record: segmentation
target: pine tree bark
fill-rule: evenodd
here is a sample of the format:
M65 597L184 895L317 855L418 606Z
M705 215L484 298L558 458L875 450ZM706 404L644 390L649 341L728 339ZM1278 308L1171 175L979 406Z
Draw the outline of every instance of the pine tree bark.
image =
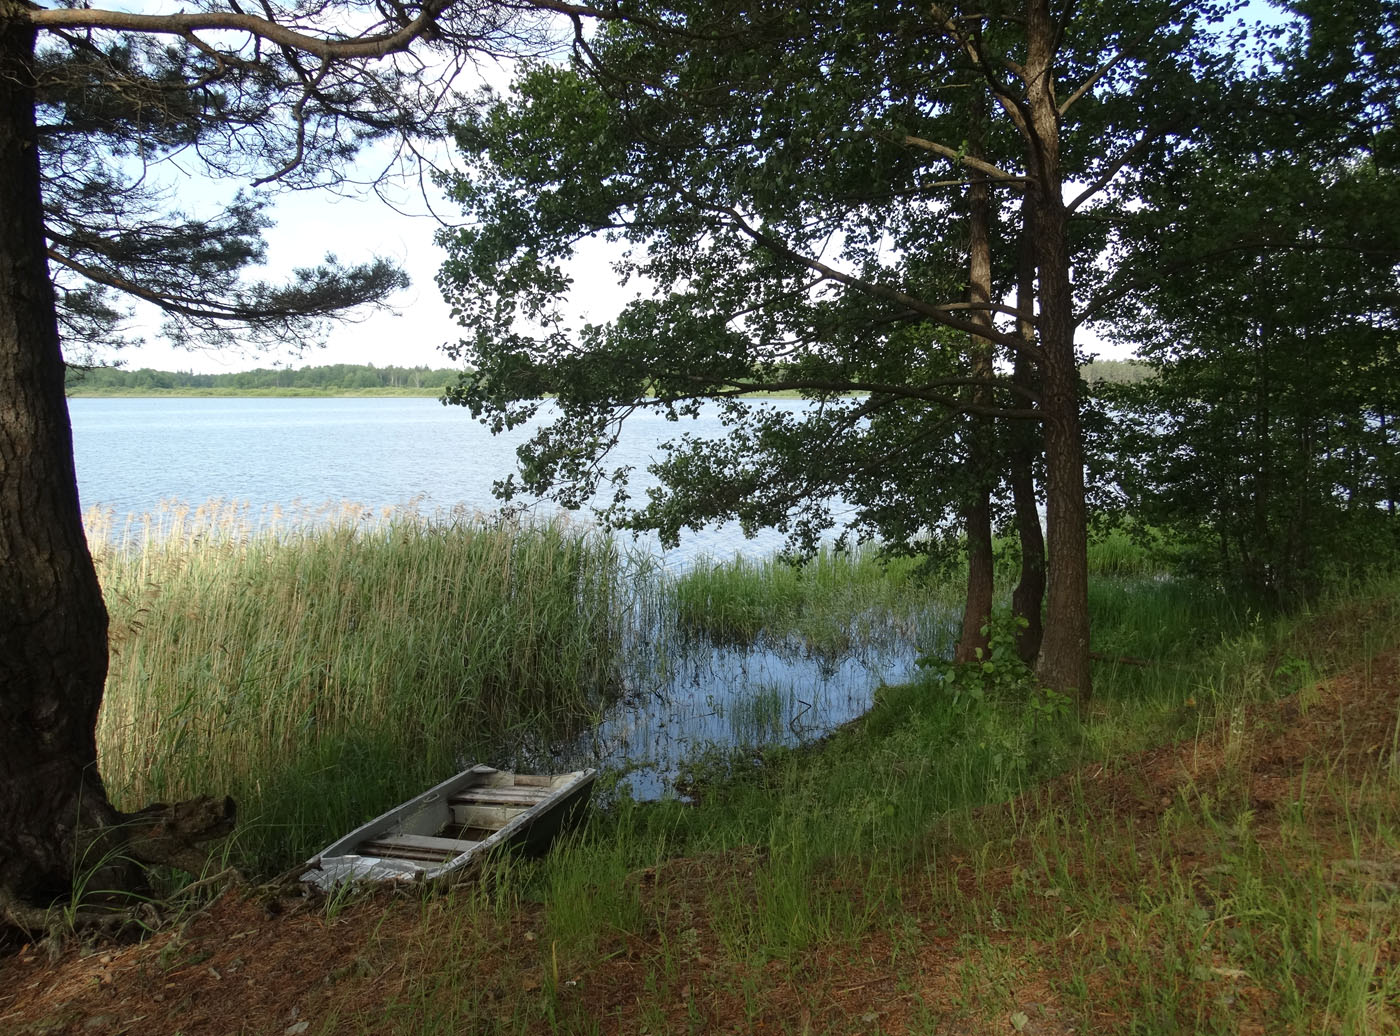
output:
M954 653L955 663L973 662L984 654L990 641L985 631L991 618L994 590L994 562L991 519L992 426L988 416L973 416L967 464L973 486L963 510L968 576L961 636ZM975 177L967 190L969 241L969 276L967 298L973 305L989 305L992 292L989 191L985 178ZM990 382L994 374L991 341L974 337L970 345L972 377ZM969 153L981 158L981 125L986 113L979 104L975 110ZM990 388L978 385L972 389L973 401L980 406L991 405ZM971 322L991 328L990 310L972 310Z
M1037 675L1043 686L1075 696L1082 705L1091 697L1087 579L1087 531L1078 373L1074 353L1074 324L1067 228L1060 157L1060 116L1054 90L1054 65L1057 31L1047 0L1030 0L1027 6L1027 58L1025 66L1028 154L1033 174L1026 187L1026 202L1034 212L1038 276L1042 406L1046 461L1047 575L1046 627L1037 664Z
M119 832L98 771L95 731L107 668L107 615L81 523L52 285L48 273L42 214L33 84L35 30L15 20L16 0L0 0L0 898L41 905L69 891L75 868L97 870ZM133 884L138 879L130 865L114 864L92 878L99 888Z

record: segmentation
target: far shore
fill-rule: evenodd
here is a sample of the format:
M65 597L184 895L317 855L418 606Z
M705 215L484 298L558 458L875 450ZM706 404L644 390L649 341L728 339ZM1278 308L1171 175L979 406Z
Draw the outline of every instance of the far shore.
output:
M406 387L382 387L358 389L274 388L241 389L204 387L185 387L165 389L149 388L109 388L93 389L71 388L67 391L68 398L243 397L310 398L409 397L439 398L444 390L442 386L425 386L420 388Z
M426 386L421 388L403 387L386 387L355 389L275 388L254 388L244 389L207 387L145 388L114 388L84 389L71 386L66 393L68 398L198 398L209 397L232 398L246 397L287 398L347 398L392 397L440 398L445 390L442 386L432 387ZM795 390L746 393L742 398L771 399L801 399L803 395Z

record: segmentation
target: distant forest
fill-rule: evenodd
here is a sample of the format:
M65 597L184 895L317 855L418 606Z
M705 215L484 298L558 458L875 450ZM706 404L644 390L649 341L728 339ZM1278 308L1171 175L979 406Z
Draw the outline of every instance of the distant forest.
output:
M263 393L274 394L303 392L311 394L382 391L407 394L436 394L457 380L460 370L453 368L408 367L341 364L296 368L265 369L215 374L159 371L147 368L132 370L110 367L81 368L71 366L67 373L67 389L70 394L143 394L161 392L186 393Z
M1152 377L1153 368L1147 364L1137 360L1098 360L1081 365L1080 369L1081 377L1091 385L1102 383L1117 384L1136 384Z
M67 374L67 390L70 395L143 395L166 392L178 394L270 394L274 395L366 393L435 395L458 380L459 369L336 364L295 369L266 369L218 374L161 371L145 368L133 370L111 367L69 367ZM1087 383L1135 383L1149 377L1151 368L1137 361L1095 361L1080 368Z

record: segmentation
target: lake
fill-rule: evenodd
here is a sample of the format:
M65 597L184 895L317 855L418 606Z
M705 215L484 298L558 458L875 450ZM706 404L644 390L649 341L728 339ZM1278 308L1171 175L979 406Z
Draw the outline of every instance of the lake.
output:
M429 514L458 507L488 512L498 507L490 486L512 469L515 446L529 434L528 427L494 438L464 410L424 398L79 398L69 400L81 503L123 515L157 513L165 500L198 505L212 499L245 502L253 512L339 510L345 500L373 512L408 506ZM681 762L711 746L801 744L866 711L878 685L909 678L919 644L948 640L954 616L925 616L919 634L873 650L854 649L838 657L816 657L790 642L735 648L675 640L663 630L636 630L626 681L630 691L587 736L569 745L502 745L500 757L480 761L502 766L570 768L599 764L628 768L632 789L643 798L665 793ZM677 424L647 413L629 420L613 461L639 469L634 491L655 483L644 470L660 442L686 432L721 434L717 412L712 406L696 421ZM662 555L668 569L684 569L698 556L767 555L783 544L772 532L748 541L733 524L686 534L679 547ZM809 405L798 399L753 404L796 410ZM541 515L556 513L553 504L534 502ZM642 545L660 555L658 544Z
M69 399L80 497L84 508L96 506L120 516L155 513L163 501L176 500L196 506L212 499L245 502L253 511L315 509L349 502L372 511L412 506L428 514L460 507L488 513L501 505L492 495L492 483L513 471L515 448L531 434L534 424L494 437L463 408L445 406L432 398L124 398ZM719 435L722 428L713 405L696 421L675 423L653 414L637 414L628 421L610 467L626 464L637 468L632 487L637 495L656 482L645 470L659 442L689 431ZM735 524L686 534L678 549L663 553L667 566L683 566L696 556L767 555L782 546L782 538L772 532L747 541ZM760 405L795 410L809 405L800 400L775 400ZM547 502L525 500L543 515L558 509ZM659 544L651 540L646 546L661 554Z

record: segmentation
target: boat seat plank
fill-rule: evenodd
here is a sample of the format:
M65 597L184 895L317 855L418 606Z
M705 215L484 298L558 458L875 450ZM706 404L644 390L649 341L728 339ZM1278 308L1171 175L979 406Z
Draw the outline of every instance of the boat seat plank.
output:
M476 847L480 842L422 835L403 834L372 839L360 844L361 854L416 858L452 858Z
M538 787L552 790L560 778L550 775L515 774L512 781L516 787Z
M549 789L540 788L536 789L480 786L463 790L451 796L449 802L455 804L478 804L485 803L503 805L534 805L548 796Z

